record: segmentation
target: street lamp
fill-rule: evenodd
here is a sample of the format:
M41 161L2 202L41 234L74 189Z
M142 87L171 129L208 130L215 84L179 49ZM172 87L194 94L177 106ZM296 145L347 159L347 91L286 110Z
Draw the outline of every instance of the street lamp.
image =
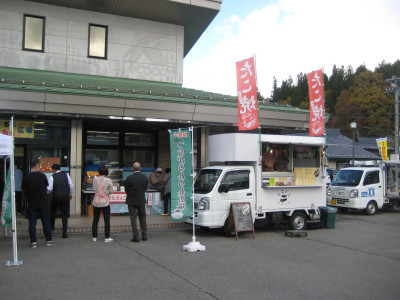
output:
M352 127L353 133L353 167L355 163L355 131L357 127L357 123L355 122L351 122L350 125L351 129Z

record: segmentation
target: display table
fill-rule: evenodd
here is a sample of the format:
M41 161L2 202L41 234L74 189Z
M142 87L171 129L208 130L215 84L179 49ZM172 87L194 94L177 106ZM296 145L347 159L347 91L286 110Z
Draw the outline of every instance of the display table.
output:
M124 192L117 191L110 195L110 209L112 214L120 213L119 214L125 213L129 213L128 209L128 205L125 203L126 201L127 194Z
M163 213L163 202L161 198L160 192L149 190L145 192L146 200L146 214L159 215ZM126 199L127 195L125 192L115 191L110 197L110 208L112 214L120 214L129 213L128 206L126 203Z
M88 213L88 204L91 203L93 197L95 193L94 190L88 190L82 189L83 196L82 207L81 211L82 211L81 215L87 215Z

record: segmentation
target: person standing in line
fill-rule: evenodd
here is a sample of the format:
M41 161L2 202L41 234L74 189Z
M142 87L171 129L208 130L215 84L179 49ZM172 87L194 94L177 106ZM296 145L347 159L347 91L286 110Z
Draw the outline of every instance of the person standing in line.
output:
M21 214L23 212L24 208L23 206L22 189L23 171L21 170L20 165L19 163L15 163L14 179L15 183L15 194L16 210L18 214Z
M145 206L146 202L145 193L148 183L147 177L141 171L141 166L139 162L134 162L132 169L134 173L127 177L125 184L125 190L127 194L126 202L128 205L129 213L131 221L133 236L132 242L139 242L139 233L137 227L137 217L138 215L142 234L142 240L147 241L146 213Z
M170 203L171 199L171 169L166 167L164 179L165 185L163 198L164 204L164 213L160 215L164 216L168 216Z
M22 188L27 198L27 209L29 221L29 233L32 248L37 248L36 226L38 213L40 213L40 216L46 240L46 246L52 246L53 244L50 222L50 209L47 200L47 191L48 181L46 175L39 171L39 160L35 160L30 163L31 173L23 177Z
M98 229L98 224L100 217L101 212L103 212L105 228L105 242L112 242L113 240L110 236L110 212L111 214L110 205L110 201L109 197L113 192L113 184L111 179L107 177L108 173L108 169L105 165L101 165L98 171L100 176L96 176L93 180L93 186L95 193L92 203L94 211L93 215L94 214L92 226L92 239L95 243L97 241Z
M72 198L74 187L70 176L66 173L60 171L60 164L53 164L52 168L53 174L49 179L49 186L47 187L48 193L52 193L51 211L50 215L51 225L51 229L55 229L56 210L59 205L62 219L63 233L62 238L67 238L68 237L67 233L68 223L69 203Z

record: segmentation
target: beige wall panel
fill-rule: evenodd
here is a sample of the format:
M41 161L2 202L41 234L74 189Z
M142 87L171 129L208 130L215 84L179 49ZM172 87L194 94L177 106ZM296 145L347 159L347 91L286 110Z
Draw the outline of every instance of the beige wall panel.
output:
M24 111L39 112L43 112L44 110L44 103L32 102L21 101L7 100L2 100L1 98L0 102L0 106L1 110L7 110Z
M87 58L88 51L87 47L88 43L88 39L84 39L74 38L68 37L67 39L66 54L71 57L76 56Z
M39 102L45 102L45 95L44 93L26 92L17 91L5 90L0 90L0 99L10 100L17 101Z
M4 4L4 1L0 1L0 27L2 29L21 31L23 30L23 22L21 22L21 14L17 12L11 11L10 11L8 7L1 6L2 5ZM21 46L22 44L22 39L21 41Z
M48 53L61 54L65 56L66 54L67 44L67 40L65 36L58 36L46 35L45 44L45 51ZM64 56L64 60L65 62L65 58Z
M191 120L194 113L188 112L187 112L164 111L147 109L132 109L126 108L125 111L124 116L128 117L145 118L157 118L161 119L180 120Z
M193 113L195 108L195 105L189 104L185 104L166 102L147 101L131 100L126 100L126 108L129 109L129 108L136 109L158 110L163 111L161 110L167 111L188 112Z
M20 50L22 46L22 33L23 32L14 30L6 29L0 29L0 40L2 44L1 48L5 48L3 47ZM0 55L3 51L3 49L0 49ZM1 14L0 17L1 19Z
M89 106L93 106L97 108L105 107L106 108L115 108L113 107L121 108L125 108L125 100L123 99L108 98L104 98L84 96L70 95L50 94L46 94L46 103L70 104L75 105ZM93 109L92 112L93 114Z
M94 106L76 105L57 104L51 103L46 103L45 108L45 113L55 113L59 112L62 113L77 114L81 115L82 114L91 115L114 116L121 116L123 113L123 109L119 108L105 107L97 107L94 113Z

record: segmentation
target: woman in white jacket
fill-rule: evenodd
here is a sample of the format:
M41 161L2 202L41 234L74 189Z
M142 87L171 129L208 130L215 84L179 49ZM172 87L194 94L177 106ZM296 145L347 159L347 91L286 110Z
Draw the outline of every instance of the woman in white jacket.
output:
M109 195L113 193L113 184L111 179L107 177L108 173L108 168L103 164L98 171L100 176L96 176L93 181L93 186L95 193L92 203L94 211L94 216L92 226L92 240L97 242L98 224L100 217L101 211L103 211L104 220L105 228L105 242L112 242L113 240L110 236L110 206Z

